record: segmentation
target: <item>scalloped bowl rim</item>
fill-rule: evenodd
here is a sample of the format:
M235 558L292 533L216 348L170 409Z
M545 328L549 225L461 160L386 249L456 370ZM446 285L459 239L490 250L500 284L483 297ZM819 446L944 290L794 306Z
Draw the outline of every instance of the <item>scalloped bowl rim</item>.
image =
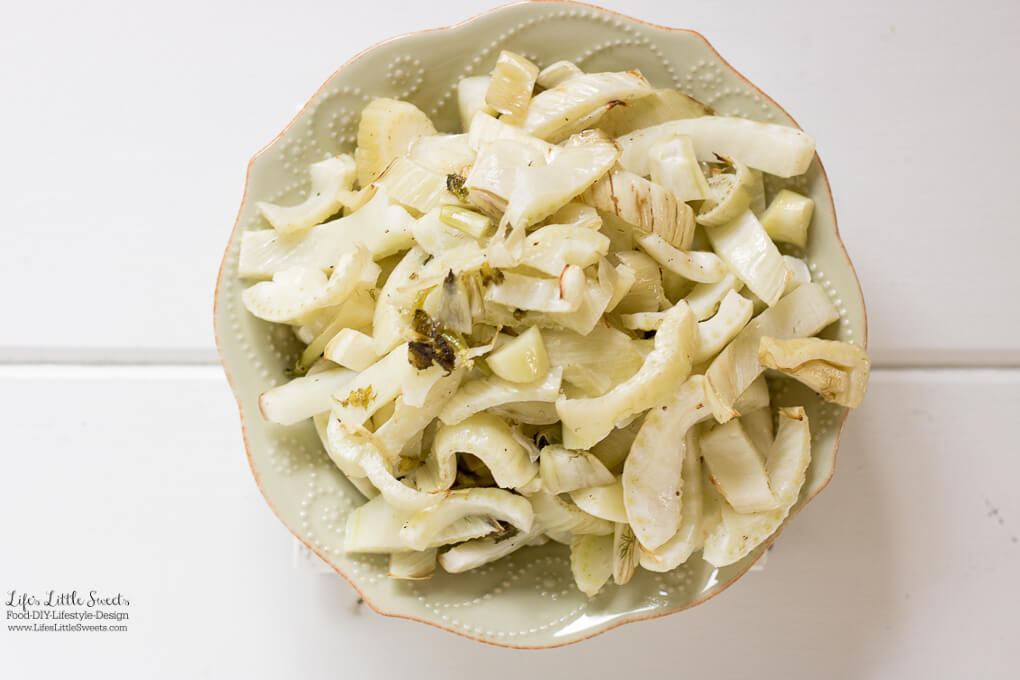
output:
M381 615L423 623L460 636L497 647L520 649L548 649L579 643L626 624L658 618L681 612L701 604L722 593L742 578L763 554L764 550L741 571L719 589L685 605L641 615L621 618L592 630L588 635L550 644L520 645L487 639L423 618L387 609L373 602L346 573L306 540L284 518L265 490L253 460L246 424L247 417L240 394L230 373L221 340L217 313L220 299L221 283L231 244L240 226L243 208L246 204L253 168L257 159L283 137L305 114L311 104L335 77L351 64L378 48L419 34L453 30L468 26L480 18L514 6L538 4L567 4L609 13L621 19L665 31L687 33L702 41L726 68L789 118L798 129L802 129L784 108L730 64L701 33L695 30L666 26L642 20L601 6L569 0L521 0L497 6L450 25L407 32L380 41L355 54L332 73L279 133L252 156L246 168L245 185L239 209L218 271L213 308L215 336L218 354L227 380L238 406L246 455L255 481L263 497L282 524L305 546L345 579L371 609ZM862 346L866 349L868 337L866 305L856 270L841 238L830 184L820 156L816 152L815 157L832 212L836 240L843 251L858 292L862 309ZM780 527L763 544L766 549L775 541L796 515L828 485L834 475L839 446L849 413L843 414L835 439L832 469L816 490L795 507Z

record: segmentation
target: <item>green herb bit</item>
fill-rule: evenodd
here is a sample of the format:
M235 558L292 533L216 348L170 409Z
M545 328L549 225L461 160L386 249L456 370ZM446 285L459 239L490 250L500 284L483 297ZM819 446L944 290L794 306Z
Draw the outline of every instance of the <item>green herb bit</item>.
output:
M466 202L468 199L468 192L465 186L466 182L466 178L458 174L452 173L447 175L446 180L447 189L461 200Z
M430 339L434 338L440 331L440 326L439 322L433 319L429 314L419 307L415 309L412 321L412 327L414 331L420 335Z
M467 344L462 335L458 332L451 329L447 329L443 328L439 334L455 351L460 352L466 351L468 348Z
M408 359L410 364L420 371L429 368L434 362L435 355L431 344L424 342L416 341L408 342Z
M633 533L629 531L626 531L621 534L620 540L619 553L619 559L626 559L631 550L635 537Z
M449 373L454 369L456 361L456 352L454 348L448 340L446 334L440 334L434 341L434 362Z
M505 278L502 271L491 266L488 262L484 262L479 270L479 274L481 278L482 283L487 286L491 283L496 284L501 284Z
M481 238L494 224L489 217L463 207L452 205L443 205L440 211L440 218L441 222L457 229L475 238Z
M342 400L336 400L337 404L342 407L364 408L368 406L376 396L373 387L371 385L356 389L349 393L346 399Z

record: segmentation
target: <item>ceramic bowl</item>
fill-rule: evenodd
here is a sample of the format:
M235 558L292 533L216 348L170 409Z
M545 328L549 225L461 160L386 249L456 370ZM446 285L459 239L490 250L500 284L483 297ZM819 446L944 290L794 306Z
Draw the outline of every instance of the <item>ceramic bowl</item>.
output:
M588 599L573 586L566 548L557 544L525 549L491 565L454 577L440 571L429 581L404 582L387 579L387 559L382 556L346 556L342 550L345 514L364 501L326 457L310 423L286 428L263 422L257 406L258 394L287 380L283 369L292 365L300 349L288 328L265 323L247 314L241 302L242 283L236 273L240 237L244 231L269 227L256 212L255 201L296 202L306 194L308 163L353 148L360 109L374 96L406 98L428 113L441 131L458 128L455 87L459 78L489 72L502 48L521 53L541 65L568 58L588 71L640 69L654 85L677 88L711 105L720 113L795 126L783 109L734 70L699 33L656 26L592 6L560 2L527 2L501 7L449 28L417 32L377 44L340 67L282 132L250 161L244 198L225 253L216 290L215 325L221 359L239 405L248 457L257 483L278 517L296 536L352 584L370 607L383 614L416 620L487 643L530 649L574 643L625 623L678 612L710 599L743 575L768 547L767 542L737 564L717 570L695 556L672 573L654 574L640 570L626 587L607 586L596 598ZM829 186L818 158L804 177L768 184L771 193L786 185L814 198L816 208L808 250L798 254L808 259L813 277L829 292L842 317L828 335L864 344L866 340L865 310L857 279L839 237ZM838 442L847 413L795 384L780 384L774 402L806 405L813 431L813 457L798 510L827 484L833 472Z

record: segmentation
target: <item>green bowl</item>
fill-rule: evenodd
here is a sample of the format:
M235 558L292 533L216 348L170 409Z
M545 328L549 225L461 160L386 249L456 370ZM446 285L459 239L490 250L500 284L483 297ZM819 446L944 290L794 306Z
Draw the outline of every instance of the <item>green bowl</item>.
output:
M463 575L436 574L433 579L415 583L387 579L388 560L382 556L347 556L342 551L345 515L364 500L327 458L310 422L288 429L262 421L257 404L258 394L287 380L284 370L293 364L300 349L289 330L251 317L241 303L242 284L236 274L241 232L269 227L255 210L256 201L298 201L307 193L307 164L353 148L360 109L374 96L395 97L411 101L429 114L440 130L455 130L459 125L454 87L461 77L488 73L502 48L518 52L542 65L568 58L588 71L638 69L655 85L677 88L711 105L718 113L794 125L788 113L735 71L699 33L652 25L596 7L564 2L526 2L497 8L452 27L418 32L385 41L354 57L333 74L278 137L255 155L248 167L245 195L223 259L215 296L215 330L222 363L238 401L247 452L254 477L275 514L304 543L349 581L371 607L382 614L421 621L486 643L525 648L553 647L579 641L625 623L674 613L701 603L733 584L763 554L771 540L738 563L718 570L696 556L671 573L655 574L640 570L626 587L609 586L590 600L573 586L566 547L554 545L530 548ZM808 259L813 276L830 294L842 317L828 335L866 344L866 314L858 281L839 237L829 185L817 156L806 176L767 185L771 193L786 185L814 198L816 207L808 250L795 253ZM797 511L826 485L832 475L846 410L827 404L796 383L775 383L774 402L806 405L813 430L813 458Z

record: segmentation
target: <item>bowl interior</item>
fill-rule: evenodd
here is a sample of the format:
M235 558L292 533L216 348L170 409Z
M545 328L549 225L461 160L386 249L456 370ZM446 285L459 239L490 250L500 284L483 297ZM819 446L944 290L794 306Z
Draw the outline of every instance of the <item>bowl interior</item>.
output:
M764 545L738 564L716 570L696 556L670 574L654 574L640 570L627 587L608 586L591 601L573 587L566 547L554 545L526 549L496 563L455 577L440 572L428 582L401 582L388 579L385 557L347 556L342 552L344 517L364 500L327 458L310 423L284 428L262 421L257 406L258 394L287 380L283 369L293 365L300 348L289 330L255 319L246 312L239 297L245 285L235 276L241 232L269 228L254 208L256 200L296 202L307 194L307 164L353 148L360 110L374 96L408 99L428 113L441 131L458 130L455 85L461 77L488 73L501 49L510 49L544 65L564 58L589 71L639 68L653 84L681 90L711 105L718 113L792 125L792 120L775 104L745 81L697 34L651 26L598 8L555 2L531 2L500 8L451 28L417 33L385 42L356 57L332 76L282 134L252 160L243 204L224 259L217 291L215 321L221 357L239 402L251 466L269 504L292 531L347 578L377 611L421 620L470 637L497 644L540 647L574 642L626 621L669 613L695 604L727 587L762 554ZM805 177L766 183L770 195L786 185L812 197L817 204L807 252L786 251L807 258L814 277L831 295L842 317L827 335L850 341L866 342L864 306L853 270L839 240L827 181L816 159ZM813 431L813 458L799 507L829 481L846 409L827 404L795 382L774 381L775 403L806 406Z

